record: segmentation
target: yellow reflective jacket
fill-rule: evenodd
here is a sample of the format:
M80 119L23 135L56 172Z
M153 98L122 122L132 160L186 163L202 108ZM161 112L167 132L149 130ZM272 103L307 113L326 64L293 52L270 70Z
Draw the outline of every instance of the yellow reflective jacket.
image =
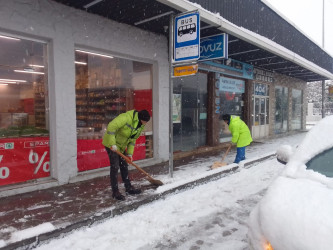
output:
M229 129L231 131L232 137L232 143L237 143L237 147L244 147L249 145L252 141L252 139L250 131L247 125L241 120L239 116L231 116L230 120Z
M137 127L139 123L138 112L134 110L131 110L121 114L114 119L108 124L107 129L103 137L102 143L105 147L109 147L109 148L113 145L117 145L119 151L123 153L127 149L127 155L133 155L134 151L135 143L137 139L141 134L144 128L144 125L141 125L138 129Z

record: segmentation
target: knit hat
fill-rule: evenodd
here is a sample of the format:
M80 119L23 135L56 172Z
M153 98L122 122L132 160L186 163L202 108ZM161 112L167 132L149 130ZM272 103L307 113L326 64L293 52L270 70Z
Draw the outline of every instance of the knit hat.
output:
M150 119L150 115L148 111L146 110L142 110L138 112L138 117L141 122L141 120L144 121L148 122Z
M231 118L230 114L226 114L222 115L222 120L227 121L227 124L231 123L230 122L230 116Z

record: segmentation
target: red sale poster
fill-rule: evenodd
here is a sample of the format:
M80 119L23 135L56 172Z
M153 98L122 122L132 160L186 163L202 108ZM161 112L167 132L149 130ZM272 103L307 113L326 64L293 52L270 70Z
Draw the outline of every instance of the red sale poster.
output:
M50 176L50 162L49 137L27 137L25 138L10 138L0 139L0 186L18 183ZM109 160L104 147L100 138L99 140L77 140L77 163L78 171L85 171L109 166ZM145 159L145 135L137 138L133 160Z
M106 167L110 165L108 156L102 143L102 139L94 140L83 140L79 139L81 140L77 140L77 158L78 170L79 172L84 171ZM140 136L136 141L135 149L134 151L133 160L145 159L145 154L146 150L145 143L146 141L145 136Z
M50 166L49 141L49 137L29 137L25 138L12 138L0 139L0 186L17 183L44 177L50 176Z

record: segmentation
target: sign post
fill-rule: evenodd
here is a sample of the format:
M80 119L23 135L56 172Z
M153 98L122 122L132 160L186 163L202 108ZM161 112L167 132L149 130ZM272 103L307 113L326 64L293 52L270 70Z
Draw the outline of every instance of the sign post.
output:
M198 10L193 12L182 13L175 17L174 30L174 62L178 62L191 61L198 60L200 56L200 19Z
M197 74L198 66L196 63L200 56L200 17L198 11L191 11L193 12L182 13L174 17L174 15L170 15L169 32L169 60L170 64L169 80L170 84L169 89L169 174L172 179L173 175L173 78Z

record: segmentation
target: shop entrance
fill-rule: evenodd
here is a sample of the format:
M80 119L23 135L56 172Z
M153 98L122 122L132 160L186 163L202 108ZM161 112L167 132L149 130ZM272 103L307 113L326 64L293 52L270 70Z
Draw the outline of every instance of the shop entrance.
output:
M255 84L255 88L254 92L255 94L253 98L254 105L253 116L252 137L255 139L261 138L265 137L269 135L269 104L268 89L268 85L264 84Z
M198 75L179 78L174 78L174 101L173 136L173 142L174 152L179 151L190 151L201 146L206 145L206 132L207 110L207 73L198 73Z

